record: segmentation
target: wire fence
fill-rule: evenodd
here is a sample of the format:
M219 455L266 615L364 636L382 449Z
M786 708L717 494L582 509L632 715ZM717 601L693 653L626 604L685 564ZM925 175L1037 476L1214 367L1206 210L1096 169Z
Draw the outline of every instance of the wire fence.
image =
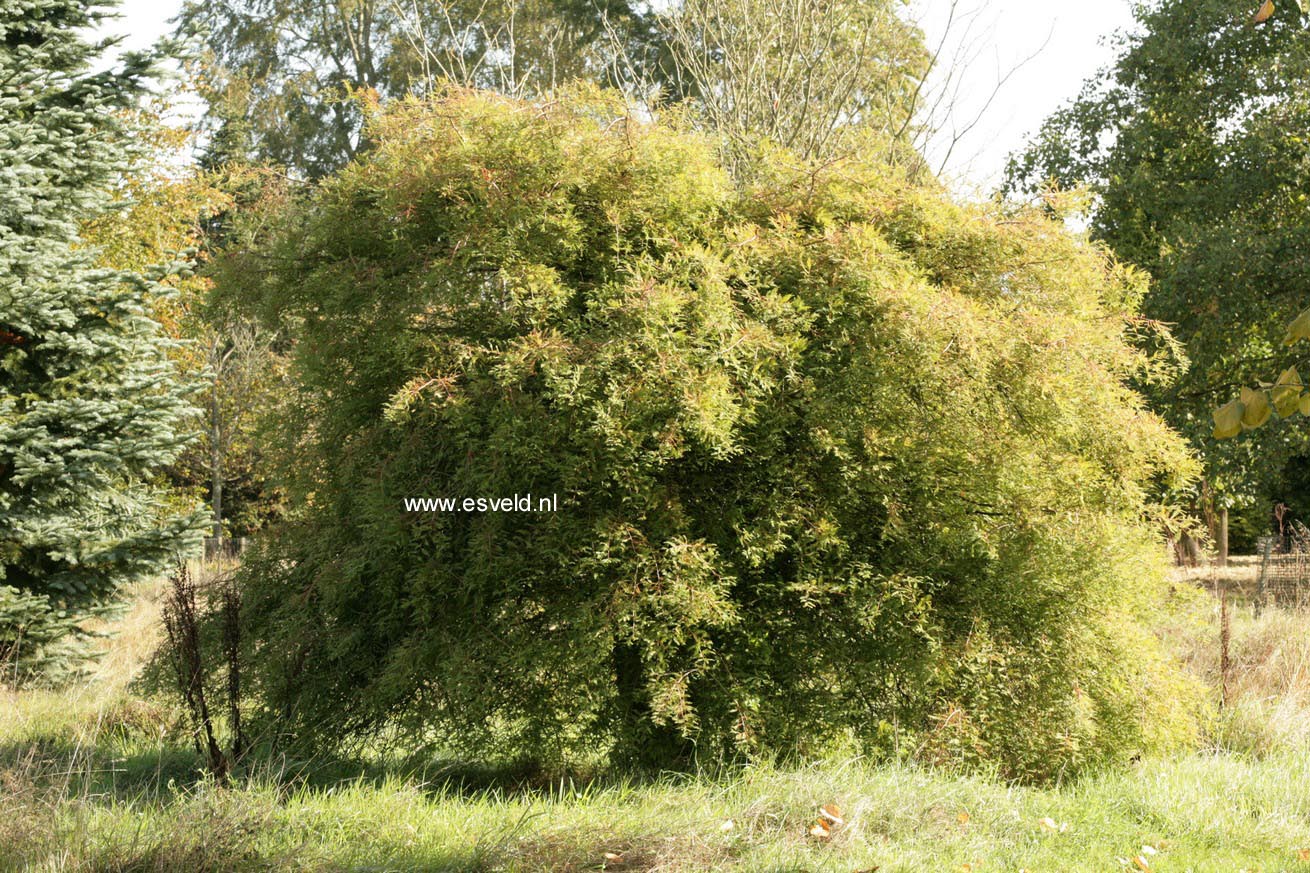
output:
M1254 601L1256 613L1269 605L1302 610L1310 606L1310 528L1299 522L1294 522L1285 535L1262 537L1257 542L1260 565Z

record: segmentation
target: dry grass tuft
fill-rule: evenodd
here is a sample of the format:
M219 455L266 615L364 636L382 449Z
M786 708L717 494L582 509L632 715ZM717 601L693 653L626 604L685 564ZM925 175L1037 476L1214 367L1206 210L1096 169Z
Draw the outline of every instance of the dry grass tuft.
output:
M49 789L42 790L31 776L32 764L28 761L21 761L14 766L0 768L0 847L7 846L37 847L50 840L56 829L57 796ZM0 862L5 856L0 851Z
M127 592L128 606L124 613L110 620L93 623L88 628L104 635L103 644L88 683L104 696L110 697L126 690L162 640L161 608L166 583L164 579L139 583Z
M1227 679L1229 705L1213 716L1209 740L1220 749L1264 756L1282 749L1310 749L1310 611L1275 608L1265 609L1258 618L1249 604L1238 603L1232 607L1229 673ZM1185 598L1172 626L1164 631L1186 666L1214 688L1217 703L1221 684L1221 630L1219 598L1206 594L1193 600ZM1177 571L1177 581L1194 581L1212 591L1225 586L1231 591L1254 591L1259 558L1236 558L1233 567Z

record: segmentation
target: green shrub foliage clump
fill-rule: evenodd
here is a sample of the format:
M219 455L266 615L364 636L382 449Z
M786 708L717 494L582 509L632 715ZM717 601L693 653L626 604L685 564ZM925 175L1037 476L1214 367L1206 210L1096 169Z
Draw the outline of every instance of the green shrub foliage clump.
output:
M230 255L220 281L266 315L296 325L298 392L282 411L298 509L293 520L245 566L245 611L259 700L281 729L319 742L398 731L451 747L547 760L599 752L665 764L702 754L816 752L840 743L916 750L933 760L999 762L1008 774L1035 778L1182 741L1190 732L1185 688L1140 621L1161 598L1163 551L1152 529L1151 487L1191 464L1179 441L1125 384L1145 363L1129 341L1141 284L1136 276L1034 210L954 203L934 181L909 178L884 157L809 166L785 154L761 154L748 179L729 178L709 141L672 121L642 122L608 97L585 94L538 106L468 91L393 105L372 119L373 150L286 214L264 250ZM558 495L558 512L405 512L406 497L493 497Z

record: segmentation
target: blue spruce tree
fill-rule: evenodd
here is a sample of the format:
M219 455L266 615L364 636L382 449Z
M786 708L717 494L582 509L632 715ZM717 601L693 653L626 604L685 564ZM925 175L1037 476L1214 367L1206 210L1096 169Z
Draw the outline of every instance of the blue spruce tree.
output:
M89 41L84 34L105 16L105 6L83 0L0 0L0 659L5 679L48 676L76 666L83 621L112 607L123 585L160 572L196 536L201 519L158 484L159 472L187 442L188 399L167 354L170 342L151 315L151 299L164 288L144 276L97 268L94 253L79 243L79 226L109 207L114 183L127 166L131 144L121 117L152 79L155 59L147 53L127 54L108 70L94 68L108 44Z

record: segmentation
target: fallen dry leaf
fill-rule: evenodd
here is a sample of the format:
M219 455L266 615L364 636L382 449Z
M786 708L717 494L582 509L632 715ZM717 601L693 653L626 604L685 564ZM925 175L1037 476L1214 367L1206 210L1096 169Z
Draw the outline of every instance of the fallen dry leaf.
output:
M962 825L967 824L970 820L969 814L965 812L961 812L957 817L957 822Z
M1149 865L1143 856L1139 855L1132 859L1134 864L1142 871L1149 871L1150 869Z
M1297 859L1300 861L1310 862L1310 848L1297 850Z
M831 829L827 821L819 818L809 830L809 834L814 837L821 839L828 839L831 835Z

